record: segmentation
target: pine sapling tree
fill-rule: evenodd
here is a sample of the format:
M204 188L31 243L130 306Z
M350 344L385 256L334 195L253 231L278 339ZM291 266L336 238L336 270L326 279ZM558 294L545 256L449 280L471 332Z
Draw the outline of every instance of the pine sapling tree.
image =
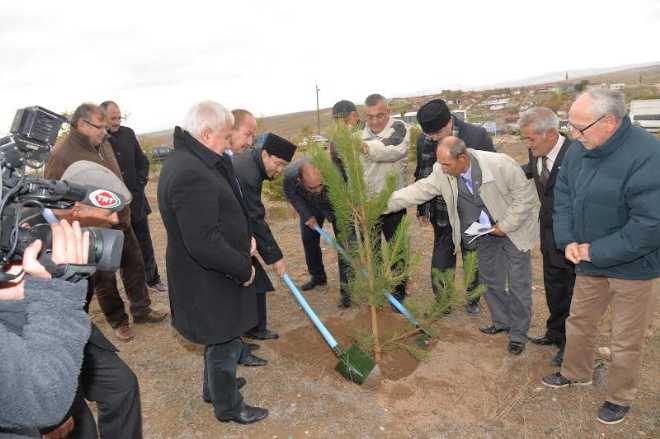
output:
M342 172L325 151L318 148L312 152L313 161L322 173L336 219L338 231L337 241L347 252L346 259L353 270L346 289L354 302L368 304L370 310L374 355L377 362L381 360L381 348L377 316L377 310L382 308L386 301L385 294L407 279L411 270L410 244L408 232L409 220L406 216L401 222L393 238L389 243L380 238L378 224L380 218L386 209L388 200L396 185L396 175L389 175L382 190L375 194L369 194L364 178L362 159L362 141L358 133L340 122L333 129L330 136L332 145L342 163L345 180Z
M444 315L449 314L452 308L460 303L460 295L457 288L455 280L455 270L451 269L443 271L433 268L432 271L432 281L437 292L435 299L430 308L426 314L427 318L432 321L440 319ZM485 293L486 287L482 284L477 284L476 281L478 274L478 263L476 252L468 252L463 259L463 286L465 290L464 296L468 302L476 301ZM476 284L473 289L467 289L474 284Z

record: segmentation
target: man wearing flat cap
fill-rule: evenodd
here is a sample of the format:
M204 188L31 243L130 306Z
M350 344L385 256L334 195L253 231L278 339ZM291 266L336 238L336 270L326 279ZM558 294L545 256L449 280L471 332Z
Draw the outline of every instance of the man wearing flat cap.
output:
M269 133L264 142L263 146L246 151L234 157L233 164L247 207L250 220L250 226L257 245L257 251L266 264L272 265L279 277L283 277L287 270L287 266L282 253L265 219L266 212L261 198L263 182L267 180L272 180L282 173L285 166L291 161L296 150L296 145L277 135ZM247 337L262 340L277 339L279 335L267 328L267 312L266 293L274 290L273 286L265 271L258 264L255 280L257 295L258 325L246 333Z
M418 137L416 146L417 158L417 163L414 175L416 181L426 177L431 174L434 165L436 161L436 151L438 143L448 136L460 137L468 148L479 150L495 152L492 140L484 128L463 121L453 116L444 100L440 99L434 99L421 106L417 113L417 119L425 135ZM417 216L421 224L431 222L434 232L434 241L431 268L441 271L456 268L456 259L455 250L452 238L452 229L449 222L446 203L442 196L438 196L431 200L417 207ZM468 314L477 315L480 311L478 299L474 301L468 301L465 307ZM462 255L474 250L474 246L462 242ZM468 287L468 291L474 289L479 281L476 275L474 283ZM434 294L438 295L438 285L432 282Z
M314 225L322 224L325 218L332 220L331 208L324 189L322 194L329 210L325 212L320 209L299 208L306 203L294 201L293 187L297 188L304 197L309 191L304 190L303 169L313 169L307 159L301 159L289 165L285 171L283 185L286 196L301 216L301 234L307 267L311 277L309 281L301 285L302 291L307 291L319 286L326 285L327 281L320 243L320 236L314 229ZM360 128L360 119L356 107L353 102L346 100L340 100L332 107L332 115L335 123L343 123L351 130ZM336 150L335 144L331 141L329 145L330 155L345 181L346 177L343 163ZM338 305L340 309L348 308L352 304L342 285L341 292L341 300ZM340 276L345 284L347 271L339 257L340 269ZM314 210L313 215L310 210Z
M99 432L105 437L142 438L142 425L141 406L138 381L130 367L119 357L117 349L92 322L90 337L84 348L83 360L79 375L78 391L68 412L59 425L41 431L48 437L64 437L69 430L71 437L98 437ZM42 213L43 218L50 223L55 223L62 219L79 222L82 227L102 227L109 228L119 223L118 213L132 202L132 194L121 179L106 167L90 161L80 160L68 166L62 175L61 180L74 184L82 185L90 189L86 198L67 209L45 209ZM85 310L88 312L94 289L93 278L89 278ZM98 410L98 426L85 400L96 402Z

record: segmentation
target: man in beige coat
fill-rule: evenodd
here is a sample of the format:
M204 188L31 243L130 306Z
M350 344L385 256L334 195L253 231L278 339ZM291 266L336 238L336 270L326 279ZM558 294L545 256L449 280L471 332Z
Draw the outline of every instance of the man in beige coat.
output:
M509 332L509 352L517 356L524 351L531 318L531 249L538 240L539 232L538 218L540 203L534 186L525 176L519 164L507 155L470 149L466 148L462 140L451 136L444 139L437 148L437 161L430 175L405 188L394 192L388 203L388 211L396 211L425 202L441 194L447 203L455 248L460 248L461 239L474 245L478 256L480 281L487 286L486 298L491 314L492 322L490 326L478 328L485 334L492 335L502 332ZM468 228L480 229L480 233L489 232L477 237L466 233Z

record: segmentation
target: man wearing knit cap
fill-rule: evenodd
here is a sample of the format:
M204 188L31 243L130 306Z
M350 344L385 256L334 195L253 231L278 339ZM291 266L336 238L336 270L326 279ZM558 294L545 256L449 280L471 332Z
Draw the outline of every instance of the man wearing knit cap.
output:
M418 136L416 145L417 163L414 175L416 181L426 177L431 174L434 165L436 161L436 151L438 142L449 136L461 138L468 148L495 152L492 141L484 128L465 122L453 116L444 100L440 99L434 99L421 106L417 113L417 119L425 135ZM456 258L452 235L452 229L449 223L446 203L442 196L439 196L417 207L417 215L419 222L423 224L430 222L434 231L434 241L431 268L443 271L456 268ZM479 300L468 302L465 307L467 314L476 315L480 313ZM462 255L474 250L474 243L469 245L462 241ZM467 288L469 292L478 285L478 276L475 276L475 282ZM434 294L438 295L438 285L432 282Z
M265 219L266 212L261 198L263 182L267 180L272 180L282 173L284 168L291 160L296 150L296 145L277 135L269 132L262 147L246 151L239 155L234 157L233 163L247 207L250 218L250 227L257 244L257 251L266 264L272 265L280 278L286 273L287 267L282 253ZM258 266L255 281L257 296L258 324L245 335L248 337L263 340L275 339L280 336L267 328L267 315L266 292L273 291L273 286L265 271Z

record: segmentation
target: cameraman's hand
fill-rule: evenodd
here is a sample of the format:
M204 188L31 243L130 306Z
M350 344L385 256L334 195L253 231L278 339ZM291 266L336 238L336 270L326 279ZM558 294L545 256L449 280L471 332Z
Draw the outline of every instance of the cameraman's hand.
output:
M52 259L55 264L86 264L88 259L89 239L88 232L82 233L79 223L75 221L71 226L65 219L59 223L51 225L52 237ZM0 300L22 300L24 296L23 284L25 274L45 279L50 279L51 275L37 259L42 248L41 240L36 240L25 249L23 256L22 265L18 264L12 266L6 271L12 274L22 273L18 278L0 287Z
M51 258L55 264L86 264L88 260L89 240L89 232L82 233L80 225L78 221L74 221L71 226L65 219L58 224L51 225L52 233L52 251Z

